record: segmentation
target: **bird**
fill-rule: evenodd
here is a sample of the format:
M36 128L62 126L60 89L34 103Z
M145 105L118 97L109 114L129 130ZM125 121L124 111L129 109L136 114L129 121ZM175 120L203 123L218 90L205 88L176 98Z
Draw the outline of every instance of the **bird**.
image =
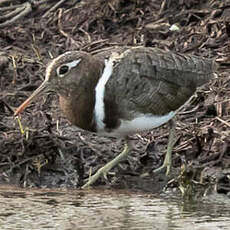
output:
M84 130L104 136L113 137L125 140L125 146L123 151L111 161L97 171L94 175L90 176L86 183L81 188L86 188L92 185L97 181L99 177L106 176L109 171L118 164L121 160L125 159L134 147L131 136L137 133L141 133L158 127L169 122L170 128L166 155L162 166L154 170L155 173L166 169L166 175L170 174L172 151L175 141L175 125L174 118L177 113L189 100L195 92L198 87L207 83L216 76L217 62L213 59L205 58L189 54L184 54L170 51L166 51L155 47L140 47L114 47L107 51L95 53L91 53L83 51L68 51L62 54L50 61L46 68L45 79L41 85L32 93L30 97L15 110L15 116L18 116L39 94L49 91L55 91L59 96L59 103L62 110L67 119L74 125Z

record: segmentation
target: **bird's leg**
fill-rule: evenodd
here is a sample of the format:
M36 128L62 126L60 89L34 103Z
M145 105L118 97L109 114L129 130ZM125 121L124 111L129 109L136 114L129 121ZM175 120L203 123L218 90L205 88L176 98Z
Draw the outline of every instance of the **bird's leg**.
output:
M83 189L93 184L98 178L102 176L106 177L106 174L115 166L122 160L128 156L129 152L133 149L132 142L132 141L127 138L126 137L126 142L124 150L117 156L111 161L109 162L104 166L97 171L94 175L89 177L88 182L81 187Z
M167 152L162 166L158 168L153 171L154 173L158 173L159 172L165 168L167 168L166 171L166 175L169 175L171 169L172 159L172 153L173 147L177 139L175 141L175 124L174 120L170 120L169 123L170 128L169 135L167 150Z

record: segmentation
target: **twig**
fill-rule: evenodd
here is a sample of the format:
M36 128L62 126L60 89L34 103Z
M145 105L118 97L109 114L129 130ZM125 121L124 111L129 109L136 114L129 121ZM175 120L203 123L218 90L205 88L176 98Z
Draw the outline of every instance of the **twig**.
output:
M11 114L14 114L14 111L9 104L2 99L0 99L0 102L2 102L6 108L10 111Z
M0 23L0 28L1 28L12 25L15 21L23 17L31 12L32 10L31 4L28 2L27 1L24 5L24 9L17 15L11 19L2 23Z
M35 7L41 6L43 4L47 4L48 1L52 1L50 0L44 0L36 1L38 0L33 0L32 5Z
M196 166L193 167L198 169L202 168L209 167L211 167L215 165L216 165L216 164L221 162L223 157L226 152L226 146L224 146L222 151L220 152L222 153L218 153L211 157L214 158L212 157L217 157L219 155L218 159L217 160L213 160L205 163L201 165L202 164L200 164Z
M57 3L46 12L42 17L43 18L47 17L48 16L50 12L55 11L60 5L66 1L67 0L61 0Z
M99 151L93 147L93 145L86 141L82 136L80 132L79 131L78 135L80 139L82 142L83 143L87 146L94 152L98 154L99 156L103 155L101 153L101 151Z
M100 40L94 41L89 44L87 44L81 48L83 49L81 50L86 50L91 47L94 46L98 45L96 49L98 49L98 46L102 45L100 44L104 45L109 39L102 39ZM90 50L92 50L91 48Z
M58 24L59 30L61 34L69 39L73 44L77 46L78 49L80 46L81 45L77 42L68 34L63 30L61 22L62 12L63 14L63 9L59 9L58 18Z
M230 127L230 123L227 122L218 117L215 118L218 120L229 127Z
M88 38L88 42L91 43L91 39L92 40L88 32L86 32L83 28L79 28L79 31L83 32Z
M161 5L160 10L158 14L158 16L162 16L161 15L164 10L165 9L167 0L164 0Z
M42 154L41 154L34 156L30 157L15 164L8 170L7 169L7 173L13 172L11 171L17 167L19 167L24 164L28 162L29 161L33 160L41 156L44 156L43 152Z
M14 17L22 11L25 9L23 8L25 7L21 6L17 8L13 11L9 13L2 16L0 16L0 20L8 20L6 19L10 18Z
M3 12L16 9L16 8L20 8L23 6L21 5L17 4L19 5L15 5L4 7L2 7L0 8L0 12Z
M198 105L192 109L188 111L181 111L177 113L180 115L186 115L192 113L194 113L199 107L199 105Z
M15 59L15 56L11 56L12 61L13 65L14 73L12 83L15 84L16 83L17 75L17 67Z
M15 1L13 0L1 0L0 5L2 5L6 3L10 3Z
M35 40L35 35L34 34L32 35L33 39L33 43L31 44L32 48L39 60L40 61L42 61L42 57L41 56L38 48L35 44L36 38Z

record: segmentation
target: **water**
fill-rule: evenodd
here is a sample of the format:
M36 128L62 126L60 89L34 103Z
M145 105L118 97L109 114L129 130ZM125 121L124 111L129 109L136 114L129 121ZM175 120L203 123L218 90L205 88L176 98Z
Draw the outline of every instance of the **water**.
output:
M220 200L210 198L206 201L184 202L180 195L176 196L171 194L155 195L136 193L131 193L127 191L111 191L99 190L81 191L77 190L73 191L47 190L29 190L31 189L22 190L10 188L0 188L0 230L10 229L14 230L19 229L27 230L37 229L57 230L106 229L119 229L136 230L143 229L166 230L226 230L230 230L230 199L222 196Z

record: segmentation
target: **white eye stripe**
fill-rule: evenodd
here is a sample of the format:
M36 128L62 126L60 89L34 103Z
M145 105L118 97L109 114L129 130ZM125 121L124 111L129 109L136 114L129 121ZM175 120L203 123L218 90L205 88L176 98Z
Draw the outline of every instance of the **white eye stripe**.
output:
M77 59L79 60L75 60L71 62L67 63L66 63L62 65L57 68L57 75L60 77L64 77L66 74L67 73L71 70L70 69L76 66L80 63L81 59ZM67 67L66 72L65 71L62 75L61 71L61 68L64 68L62 67Z
M70 67L71 68L76 66L80 63L81 59L77 59L79 60L75 60L71 62L64 64Z

